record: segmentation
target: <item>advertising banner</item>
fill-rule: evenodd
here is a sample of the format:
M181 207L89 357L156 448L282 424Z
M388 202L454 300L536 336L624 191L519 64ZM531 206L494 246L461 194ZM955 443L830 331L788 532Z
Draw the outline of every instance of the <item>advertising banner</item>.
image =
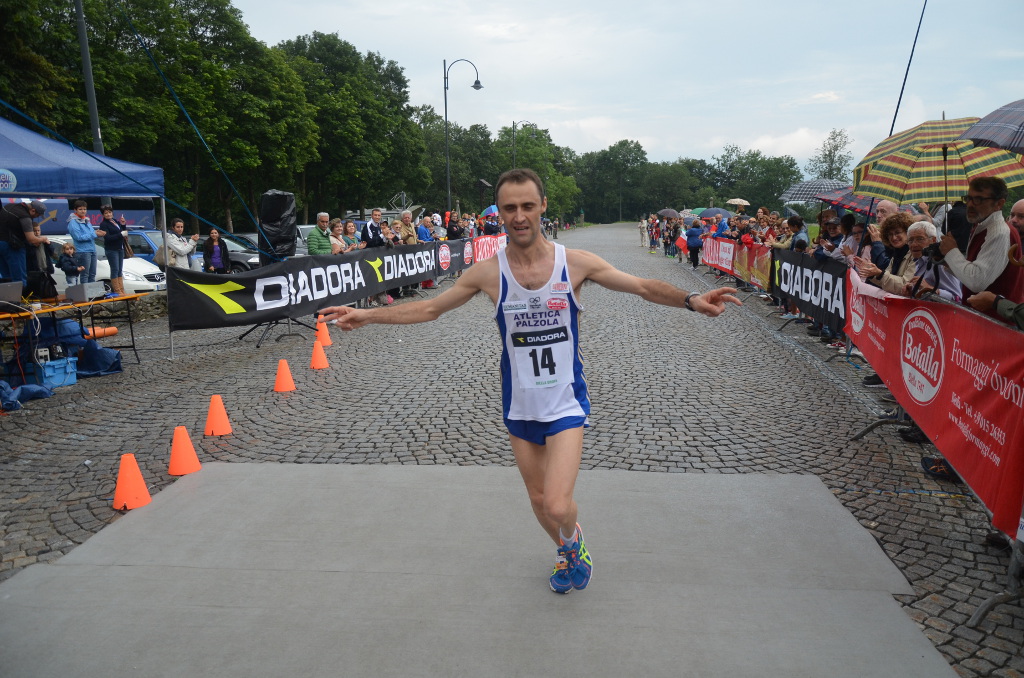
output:
M992 513L994 526L1013 538L1018 532L1024 497L1024 357L1022 333L960 306L891 295L863 282L851 271L848 280L850 312L845 330L888 387L897 400Z
M845 264L832 259L822 262L807 254L780 249L775 249L776 268L773 292L795 303L800 311L835 331L841 329L846 322L846 275L848 268Z
M751 277L749 281L762 289L767 290L771 289L772 258L773 250L770 246L762 245L755 245L751 250L752 261L750 267Z
M490 258L496 255L499 249L503 249L506 245L506 235L486 235L473 238L473 248L476 261L482 261Z
M704 264L724 272L731 275L735 273L733 266L733 257L736 246L736 242L730 239L724 238L715 238L709 237L704 240L704 246L702 252L702 260Z
M771 269L771 248L761 244L745 245L739 244L735 249L734 268L738 277L762 289L768 289L770 285Z
M454 274L470 267L474 260L474 245L471 239L441 241L437 245L437 277Z
M311 315L327 306L353 303L372 295L437 277L441 271L438 261L438 248L446 244L450 254L456 241L387 248L364 249L345 254L297 257L242 273L226 276L172 268L167 269L169 322L172 331L229 326L241 326Z

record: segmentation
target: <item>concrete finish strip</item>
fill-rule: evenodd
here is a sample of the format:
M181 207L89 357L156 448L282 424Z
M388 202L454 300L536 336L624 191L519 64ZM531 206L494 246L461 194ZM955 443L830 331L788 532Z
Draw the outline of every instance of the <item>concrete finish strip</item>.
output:
M209 463L199 472L180 480L55 563L30 567L0 585L0 676L450 676L507 675L670 676L954 676L953 671L891 596L911 589L870 536L814 476L679 474L582 471L577 487L582 523L596 566L589 589L560 597L546 588L555 550L535 522L517 471L508 467L302 465Z

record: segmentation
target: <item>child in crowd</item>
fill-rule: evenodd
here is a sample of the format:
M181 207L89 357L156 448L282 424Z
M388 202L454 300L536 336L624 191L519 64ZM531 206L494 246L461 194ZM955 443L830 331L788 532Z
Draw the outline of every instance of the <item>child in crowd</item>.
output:
M75 258L75 247L73 243L68 242L63 244L62 251L58 261L58 267L65 273L68 286L77 285L79 282L80 273L84 270L84 266L78 265Z

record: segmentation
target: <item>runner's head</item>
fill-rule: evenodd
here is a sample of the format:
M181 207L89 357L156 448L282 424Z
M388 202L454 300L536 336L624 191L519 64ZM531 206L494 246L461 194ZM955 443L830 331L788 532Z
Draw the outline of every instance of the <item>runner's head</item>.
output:
M500 204L500 192L503 185L507 183L520 184L531 182L535 184L540 199L545 199L545 193L543 183L539 176L532 170L524 168L508 170L500 176L495 188L495 193L496 203Z
M528 247L534 244L538 237L542 239L540 221L547 207L547 202L544 196L543 185L536 173L528 169L516 169L504 173L498 180L495 196L498 209L505 226L510 245Z

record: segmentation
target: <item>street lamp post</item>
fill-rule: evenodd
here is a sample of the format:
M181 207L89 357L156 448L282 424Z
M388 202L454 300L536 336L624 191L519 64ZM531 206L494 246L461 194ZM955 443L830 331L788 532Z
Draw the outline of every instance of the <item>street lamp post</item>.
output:
M472 85L473 89L478 90L482 89L482 84L480 83L478 69L472 62L466 59L460 59L452 62L449 66L445 59L443 62L444 78L444 100L445 122L446 176L447 202L447 211L451 212L451 202L450 157L447 94L449 87L449 74L450 68L460 61L466 62L473 66L476 73L476 79Z
M516 162L516 128L517 124L521 126L532 125L534 123L527 121L520 121L518 123L513 121L512 128L512 167L513 169L517 167Z

